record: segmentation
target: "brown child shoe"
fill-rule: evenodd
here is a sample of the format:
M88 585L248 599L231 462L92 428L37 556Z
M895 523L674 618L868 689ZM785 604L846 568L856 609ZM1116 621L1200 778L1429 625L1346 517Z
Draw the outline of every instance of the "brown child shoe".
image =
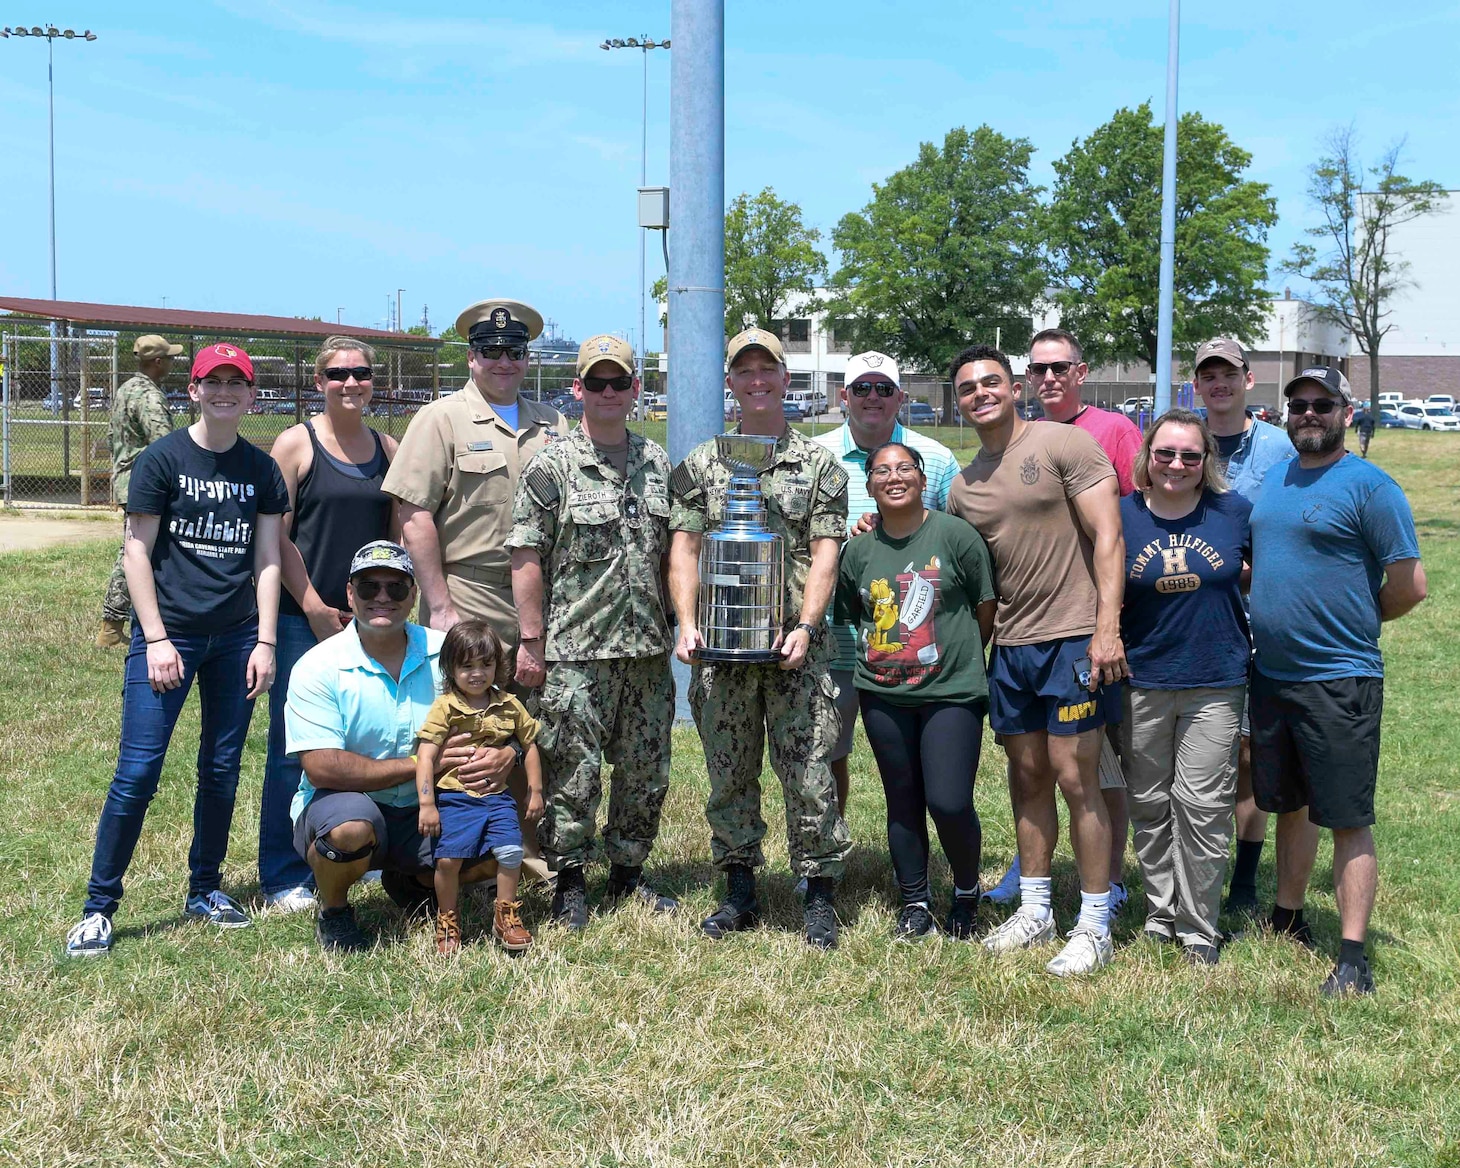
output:
M495 905L493 932L499 944L507 951L514 952L528 949L533 943L532 935L525 927L521 918L521 902L496 900Z
M125 634L125 622L103 619L100 624L95 640L96 648L111 648L120 646L128 643Z
M438 953L447 956L456 954L461 949L461 929L459 913L455 911L440 911L436 917L435 934Z

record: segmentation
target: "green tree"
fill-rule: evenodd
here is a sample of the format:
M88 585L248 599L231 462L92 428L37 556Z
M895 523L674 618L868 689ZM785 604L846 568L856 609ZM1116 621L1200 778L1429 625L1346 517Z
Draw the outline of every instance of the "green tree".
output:
M1324 219L1321 225L1305 229L1308 235L1324 242L1323 251L1308 243L1295 244L1283 270L1307 279L1312 287L1314 316L1343 328L1369 358L1369 407L1374 410L1380 385L1378 361L1382 340L1392 327L1389 304L1397 292L1415 285L1408 275L1409 263L1391 250L1394 228L1442 209L1448 197L1438 182L1411 180L1397 172L1403 140L1390 147L1373 166L1365 167L1358 156L1356 130L1350 126L1331 131L1324 142L1326 152L1309 170L1308 196Z
M787 311L789 301L798 294L808 296L827 273L827 260L818 248L821 231L805 226L799 204L781 200L770 186L753 196L741 192L730 204L725 217L725 269L726 329L727 337L747 327L772 328L774 322Z
M836 296L828 306L838 337L858 349L877 348L913 368L942 371L961 348L976 339L992 343L1000 330L1004 344L1017 347L1028 342L1032 308L1045 283L1034 231L1039 216L1038 188L1029 183L1028 170L1033 148L1027 139L1010 139L984 125L972 131L962 127L949 130L941 146L922 142L916 161L874 186L872 200L860 211L844 215L831 236L843 262L830 283Z
M1054 271L1055 296L1063 325L1080 338L1089 362L1143 359L1155 370L1158 326L1163 127L1153 121L1149 102L1134 109L1123 108L1054 164L1056 179L1045 217L1045 238ZM1232 142L1221 126L1191 111L1178 124L1173 348L1191 348L1219 334L1251 340L1263 332L1268 314L1266 237L1278 214L1266 185L1241 178L1252 156Z

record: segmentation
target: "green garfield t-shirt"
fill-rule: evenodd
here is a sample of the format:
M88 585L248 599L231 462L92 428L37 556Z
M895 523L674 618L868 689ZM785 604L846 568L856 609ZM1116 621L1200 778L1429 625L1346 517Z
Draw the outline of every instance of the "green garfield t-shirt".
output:
M889 538L880 528L849 541L842 553L836 597L836 617L857 626L857 646L854 685L896 705L987 700L988 687L976 610L979 603L996 599L989 551L976 529L963 519L932 510L920 528L906 539Z

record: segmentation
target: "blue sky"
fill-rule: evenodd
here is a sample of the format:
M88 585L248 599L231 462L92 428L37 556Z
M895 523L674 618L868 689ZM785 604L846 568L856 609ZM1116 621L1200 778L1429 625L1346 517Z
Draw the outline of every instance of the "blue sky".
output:
M303 315L381 326L398 286L411 324L427 305L437 330L471 301L494 294L525 298L579 339L596 331L638 332L638 292L634 189L639 183L641 56L597 48L604 36L669 35L669 0L474 8L437 0L191 0L187 3L50 1L12 6L3 17L97 30L99 41L56 44L58 285L62 299ZM1035 143L1034 179L1048 184L1052 161L1123 105L1164 102L1166 3L1044 1L919 3L728 0L726 26L727 196L771 185L825 232L870 198L871 184L913 160L918 143L981 122ZM1406 173L1460 188L1454 135L1460 112L1452 65L1460 44L1460 4L1407 0L1378 28L1372 3L1187 2L1183 10L1181 107L1221 123L1254 157L1251 176L1272 186L1282 218L1270 241L1280 257L1308 221L1304 172L1326 130L1355 121L1370 153L1407 134ZM48 296L45 42L0 40L0 293ZM668 54L649 56L649 182L667 183ZM657 245L649 250L649 280L663 271Z

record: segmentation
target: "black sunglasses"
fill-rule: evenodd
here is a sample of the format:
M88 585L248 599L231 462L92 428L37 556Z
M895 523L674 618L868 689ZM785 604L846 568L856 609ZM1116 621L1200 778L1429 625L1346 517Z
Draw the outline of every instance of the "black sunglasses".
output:
M1201 451L1178 451L1167 448L1157 448L1152 450L1152 455L1157 462L1163 465L1168 465L1174 461L1179 461L1183 466L1195 467L1201 464L1206 454Z
M583 387L585 391L596 394L604 392L607 388L612 388L621 393L628 393L633 387L633 377L629 373L614 377L608 377L586 376L582 378Z
M888 382L879 382L859 381L848 385L849 392L860 399L866 397L875 390L878 396L885 399L893 396L897 391L898 387Z
M504 355L512 361L521 361L527 356L528 348L525 344L511 345L489 344L487 345L475 346L475 351L484 358L490 360L500 359Z
M383 588L391 601L398 602L404 601L409 595L413 585L407 580L393 580L386 582L370 579L352 581L355 594L360 598L367 601L374 600Z
M373 369L368 366L357 366L355 367L328 367L323 371L325 378L329 381L342 383L352 376L358 382L373 381Z
M1030 362L1027 367L1029 372L1042 378L1047 372L1057 377L1062 376L1070 370L1074 362L1066 360L1050 362Z
M1338 407L1338 403L1331 399L1309 400L1305 399L1290 399L1288 407L1290 416L1300 416L1310 411L1320 416L1326 416L1332 412Z

